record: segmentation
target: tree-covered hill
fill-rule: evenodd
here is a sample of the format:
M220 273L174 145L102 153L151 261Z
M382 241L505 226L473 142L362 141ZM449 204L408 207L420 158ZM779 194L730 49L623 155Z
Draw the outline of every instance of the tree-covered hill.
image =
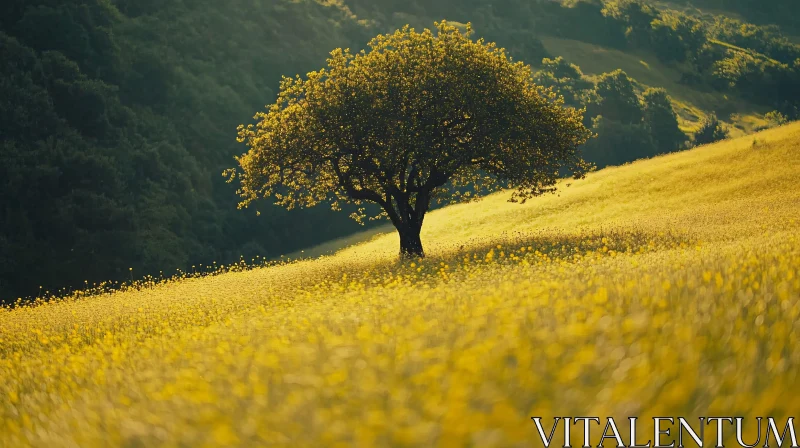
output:
M586 147L587 157L603 166L685 147L689 141L677 133L675 111L696 110L697 123L681 118L682 129L701 126L700 118L715 111L687 102L675 91L684 87L726 98L757 111L776 110L775 121L796 118L800 95L800 50L782 34L791 0L775 1L776 6L752 13L754 25L719 16L698 16L634 0L500 1L329 0L7 0L0 5L0 195L0 300L111 279L121 280L212 263L225 263L257 255L273 257L360 230L347 216L322 209L284 211L265 202L258 207L261 214L236 209L236 195L220 174L244 148L236 142L236 128L273 100L282 75L302 74L322 67L329 52L336 47L363 48L370 37L405 25L428 26L443 18L460 23L472 22L478 35L507 48L513 57L535 65L537 80L564 95L572 106L588 108L585 122L600 136ZM588 76L580 71L581 60L559 59L541 43L544 35L657 58L675 74L669 85L656 85L613 70ZM751 17L744 2L728 2L740 17ZM630 113L618 114L626 103Z
M192 264L223 262L257 254L272 256L358 229L344 217L330 216L324 211L286 213L271 208L261 217L237 211L233 190L221 179L221 171L240 150L235 140L236 127L273 98L280 76L310 70L321 63L331 48L367 40L366 28L345 7L308 2L121 1L114 3L105 0L25 1L2 3L0 42L0 183L0 299L37 293L38 287L55 288L149 273L157 275L159 270L189 269Z
M708 9L728 13L732 13L758 24L767 25L777 25L785 28L792 33L800 32L800 17L797 13L797 3L789 0L677 0L671 0L676 5L686 7Z

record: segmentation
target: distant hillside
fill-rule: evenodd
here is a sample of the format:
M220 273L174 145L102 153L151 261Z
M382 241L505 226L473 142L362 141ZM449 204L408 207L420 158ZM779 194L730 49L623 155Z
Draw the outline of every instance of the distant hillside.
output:
M663 63L651 54L643 52L627 52L580 41L547 36L543 36L542 41L546 50L551 54L562 56L567 60L576 64L588 75L597 75L618 69L622 69L635 80L648 87L664 87L671 96L682 130L688 133L696 130L704 117L712 111L719 113L723 121L730 125L731 136L738 136L751 133L768 124L763 115L771 109L719 92L704 90L680 83L681 74L679 70Z
M287 212L272 207L261 216L237 210L234 188L224 183L221 173L242 150L236 141L236 128L274 99L281 76L307 72L322 65L329 51L338 46L362 45L374 32L340 3L284 0L256 2L179 1L36 0L3 2L0 8L0 124L0 300L107 280L192 269L192 265L233 262L241 256L273 256L361 229L345 216L322 210Z
M752 0L673 0L669 1L653 1L654 4L664 7L674 8L701 14L723 14L735 18L760 24L781 26L788 32L794 34L800 33L800 18L797 14L797 3L792 0L772 0L768 1Z

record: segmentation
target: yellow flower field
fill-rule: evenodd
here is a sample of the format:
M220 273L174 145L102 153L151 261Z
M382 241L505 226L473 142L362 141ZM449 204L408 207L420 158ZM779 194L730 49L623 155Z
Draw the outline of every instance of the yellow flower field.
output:
M429 258L412 262L396 261L397 236L387 234L327 257L241 272L173 281L155 287L77 299L64 298L39 306L0 310L0 447L206 446L542 446L531 416L743 416L798 417L800 377L800 125L789 125L753 136L596 172L553 195L509 205L503 192L476 203L453 206L431 213L422 231ZM579 446L582 432L575 426L572 440ZM745 438L755 440L754 420Z

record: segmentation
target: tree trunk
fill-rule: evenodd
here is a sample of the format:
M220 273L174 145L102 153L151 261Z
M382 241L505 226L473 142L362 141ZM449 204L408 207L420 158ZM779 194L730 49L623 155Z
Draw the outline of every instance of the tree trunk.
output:
M398 229L400 240L400 255L404 258L420 258L424 257L424 253L421 241L419 229Z

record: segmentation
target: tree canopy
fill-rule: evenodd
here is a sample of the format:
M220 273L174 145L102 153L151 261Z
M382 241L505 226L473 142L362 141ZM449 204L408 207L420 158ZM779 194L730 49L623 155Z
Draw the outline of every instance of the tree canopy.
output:
M511 201L522 201L555 189L555 184L565 171L580 178L590 166L580 157L579 148L592 134L582 125L582 111L564 107L562 98L534 83L530 66L511 60L503 49L479 39L473 42L469 24L465 33L443 21L437 24L437 32L417 32L408 26L391 34L381 35L370 41L368 51L333 50L324 69L282 81L277 101L267 111L256 115L257 124L239 127L239 138L250 150L237 159L240 168L225 171L231 181L238 174L243 207L258 198L273 197L276 203L288 208L313 206L328 201L335 210L343 203L376 203L383 209L377 217L388 217L400 233L402 255L424 255L419 235L424 218L433 200L448 201L473 198L501 187L515 188ZM359 220L366 217L362 210L353 217Z
M673 109L669 96L666 90L662 88L650 88L643 93L643 119L644 123L650 130L659 152L670 152L680 148L684 145L687 140L687 136L679 128L676 114Z
M706 117L703 121L700 128L694 133L694 143L697 145L709 144L728 138L729 132L718 119L716 113L713 113Z

